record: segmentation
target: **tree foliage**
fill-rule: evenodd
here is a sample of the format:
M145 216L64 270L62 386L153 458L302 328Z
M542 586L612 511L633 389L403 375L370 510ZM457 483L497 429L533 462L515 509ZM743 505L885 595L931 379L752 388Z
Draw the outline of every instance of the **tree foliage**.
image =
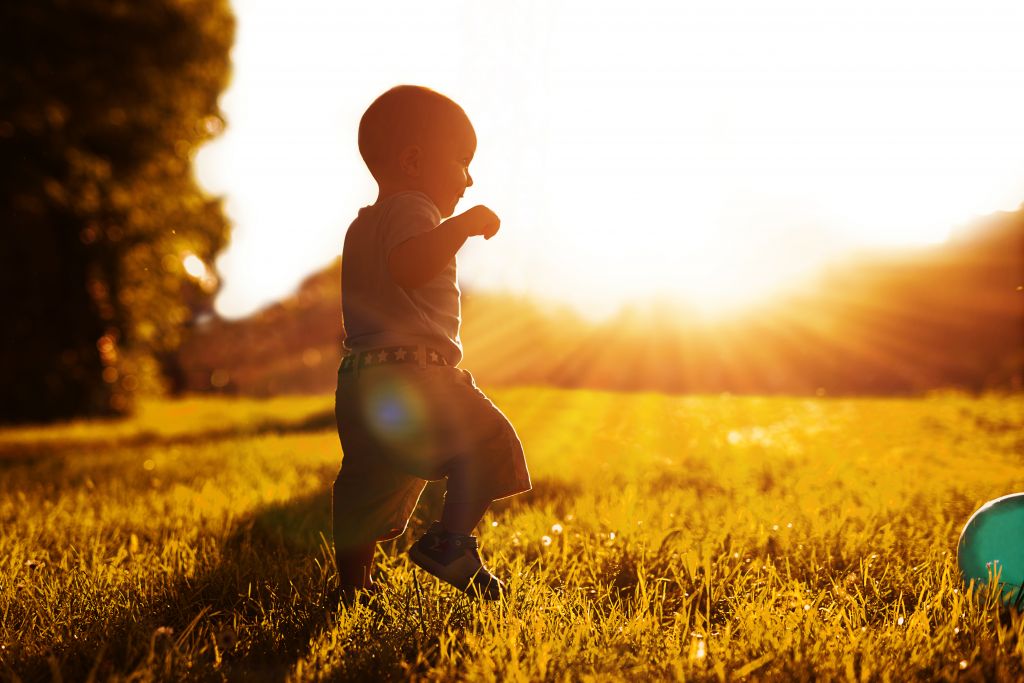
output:
M4 386L0 418L6 421L43 420L86 414L115 414L129 411L136 391L162 386L158 359L172 355L193 312L206 303L216 286L214 278L189 276L183 265L190 253L207 264L225 243L228 229L219 201L203 195L192 175L192 158L200 145L224 127L216 101L227 82L234 21L226 0L15 0L0 9L0 210L5 230L0 269L8 302L0 357Z

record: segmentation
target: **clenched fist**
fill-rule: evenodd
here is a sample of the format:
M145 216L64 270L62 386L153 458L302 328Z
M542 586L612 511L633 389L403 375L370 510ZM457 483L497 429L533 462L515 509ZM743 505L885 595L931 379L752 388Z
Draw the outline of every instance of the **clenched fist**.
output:
M480 235L488 240L496 234L500 226L500 220L496 214L487 207L482 205L476 205L453 219L459 222L464 230L466 237Z

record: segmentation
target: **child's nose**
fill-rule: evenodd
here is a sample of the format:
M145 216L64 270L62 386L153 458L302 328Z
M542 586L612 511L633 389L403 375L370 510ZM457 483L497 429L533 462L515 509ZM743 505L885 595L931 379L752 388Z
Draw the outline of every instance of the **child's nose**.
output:
M473 181L472 177L468 171L466 173L466 188L470 187L474 184Z

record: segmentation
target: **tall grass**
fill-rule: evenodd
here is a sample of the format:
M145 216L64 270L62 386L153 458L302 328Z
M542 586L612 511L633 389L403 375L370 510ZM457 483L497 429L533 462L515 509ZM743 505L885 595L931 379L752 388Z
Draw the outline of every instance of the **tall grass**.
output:
M494 392L494 399L514 421L526 448L536 490L494 505L479 529L485 561L509 580L510 593L503 604L476 604L412 567L404 554L416 534L439 513L443 485L429 486L408 534L378 548L380 594L344 609L329 600L333 581L328 492L341 457L328 397L253 402L212 399L149 403L136 420L0 431L0 676L11 679L369 679L382 678L517 680L658 679L1012 680L1024 677L1024 618L961 584L955 560L956 537L969 514L986 500L1024 488L1024 399L1018 397L836 400L787 398L687 397L524 388Z

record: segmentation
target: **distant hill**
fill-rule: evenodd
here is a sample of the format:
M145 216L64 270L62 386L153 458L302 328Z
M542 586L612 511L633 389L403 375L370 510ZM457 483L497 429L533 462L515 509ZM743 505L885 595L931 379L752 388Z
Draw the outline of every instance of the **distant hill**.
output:
M681 392L876 394L920 392L937 388L1021 390L1024 386L1024 209L990 215L957 232L947 243L929 248L862 252L830 267L813 287L800 294L781 297L746 317L710 324L670 301L630 307L605 323L592 324L564 309L509 295L465 290L462 336L466 352L464 362L482 384L549 384L562 386ZM255 395L332 392L341 348L340 260L304 281L296 294L246 319L232 322L213 317L197 325L178 356L185 391L220 391Z
M318 393L333 389L333 370L339 362L342 334L340 299L340 258L332 266L307 278L295 294L245 319L230 322L212 314L199 321L179 352L179 363L183 374L185 391L215 391L263 396L281 393Z

